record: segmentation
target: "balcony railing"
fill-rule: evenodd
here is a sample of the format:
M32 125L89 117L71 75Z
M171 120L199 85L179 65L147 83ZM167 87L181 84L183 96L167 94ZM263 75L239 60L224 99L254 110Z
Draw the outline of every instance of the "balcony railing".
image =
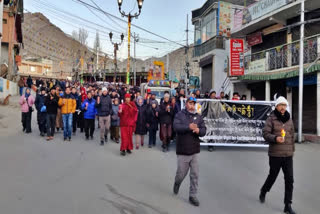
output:
M265 63L263 71L259 70L258 72L270 72L274 70L285 68L293 66L299 65L300 48L300 44L299 40L294 42L290 43L269 49L250 55L245 56L244 59L245 73L248 74L251 66L255 61L260 60L264 60ZM304 40L304 64L311 63L317 59L318 55L318 38L320 38L320 35L315 35ZM253 70L249 73L255 73Z
M203 43L199 45L194 46L193 58L194 57L198 57L203 55L215 49L223 49L225 48L224 43L224 38L219 36L220 37L214 37Z

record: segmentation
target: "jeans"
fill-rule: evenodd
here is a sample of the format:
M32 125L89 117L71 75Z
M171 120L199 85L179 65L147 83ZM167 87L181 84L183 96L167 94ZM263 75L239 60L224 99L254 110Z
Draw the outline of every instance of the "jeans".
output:
M156 138L157 130L151 130L150 128L149 133L149 145L152 145L150 146L155 145L156 145Z
M67 114L62 114L63 123L64 129L64 138L68 138L67 137L71 138L72 126L72 124L73 114L71 113Z
M47 136L49 137L53 137L55 132L56 115L57 114L47 114L47 121L46 119L47 125Z
M280 171L281 168L284 174L285 186L285 192L284 203L287 204L292 204L293 186L294 181L293 174L293 158L291 157L273 157L269 156L269 161L270 169L269 174L261 190L261 192L266 193L270 191Z
M24 87L20 87L19 89L19 93L21 97L22 96Z

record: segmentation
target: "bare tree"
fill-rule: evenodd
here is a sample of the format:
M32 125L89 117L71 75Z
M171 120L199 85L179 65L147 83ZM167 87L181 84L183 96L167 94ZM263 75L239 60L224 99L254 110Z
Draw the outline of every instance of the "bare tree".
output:
M83 45L87 46L88 32L87 30L83 28L79 28L79 31L78 32L74 30L72 32L72 36L75 40L79 41L81 45Z

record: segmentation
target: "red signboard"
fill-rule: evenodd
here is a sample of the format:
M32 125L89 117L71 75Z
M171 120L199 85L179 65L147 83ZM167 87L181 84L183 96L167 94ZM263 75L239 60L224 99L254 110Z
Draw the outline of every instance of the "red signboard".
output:
M243 39L230 39L230 75L233 76L239 76L244 75L244 43Z
M262 43L262 36L261 32L258 32L247 36L247 41L249 46L252 46Z

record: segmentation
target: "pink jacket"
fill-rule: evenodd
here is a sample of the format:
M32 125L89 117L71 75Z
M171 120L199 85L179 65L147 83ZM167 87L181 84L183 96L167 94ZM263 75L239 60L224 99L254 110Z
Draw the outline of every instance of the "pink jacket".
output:
M29 107L30 106L31 107L32 107L35 101L34 97L31 94L28 99L28 103L27 105L27 103L24 99L25 97L25 95L22 95L20 98L19 104L21 105L21 112L27 113L28 111L29 113ZM30 105L29 106L28 107L28 105L28 104Z

